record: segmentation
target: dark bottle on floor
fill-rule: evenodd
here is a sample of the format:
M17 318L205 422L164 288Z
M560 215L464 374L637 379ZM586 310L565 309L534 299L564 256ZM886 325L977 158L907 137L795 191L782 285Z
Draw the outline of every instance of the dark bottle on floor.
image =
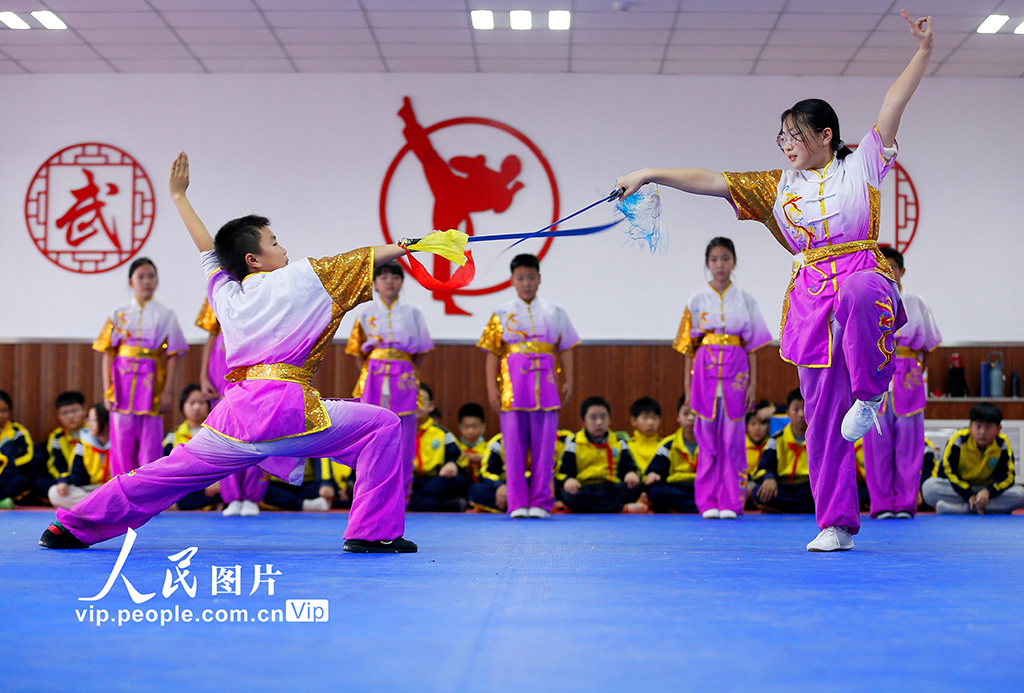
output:
M962 359L958 352L954 352L950 357L950 362L947 387L950 397L966 397L969 391L966 380Z

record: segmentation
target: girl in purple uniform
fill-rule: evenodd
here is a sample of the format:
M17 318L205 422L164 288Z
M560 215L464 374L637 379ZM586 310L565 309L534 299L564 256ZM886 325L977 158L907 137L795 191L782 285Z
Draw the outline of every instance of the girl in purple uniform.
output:
M697 194L729 199L740 219L760 220L794 257L793 275L783 304L780 349L784 359L798 366L809 425L807 443L819 535L806 546L809 551L850 550L860 526L854 442L877 425L877 413L894 371L895 333L906 321L895 278L877 243L880 183L893 165L897 152L895 137L904 110L924 74L932 53L933 33L931 17L914 20L902 12L920 49L887 93L873 128L862 138L856 152L844 146L833 107L818 98L801 101L783 113L777 143L793 169L724 174L701 169L644 169L620 178L616 184L627 197L649 181Z

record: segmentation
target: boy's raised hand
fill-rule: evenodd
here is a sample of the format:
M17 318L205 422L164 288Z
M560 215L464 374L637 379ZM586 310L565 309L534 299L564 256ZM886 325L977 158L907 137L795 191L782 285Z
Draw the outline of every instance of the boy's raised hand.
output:
M172 164L168 183L169 191L172 197L185 194L189 184L189 167L188 156L183 150L178 155Z

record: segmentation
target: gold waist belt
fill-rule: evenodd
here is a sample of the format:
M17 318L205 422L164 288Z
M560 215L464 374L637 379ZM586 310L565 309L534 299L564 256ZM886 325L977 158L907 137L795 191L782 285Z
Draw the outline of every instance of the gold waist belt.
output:
M122 345L118 347L117 355L125 357L139 357L153 359L158 358L163 349L151 349L129 345Z
M412 355L403 351L391 348L374 348L367 357L367 360L391 360L412 362Z
M914 350L907 347L898 346L895 353L896 357L901 357L918 359L918 352Z
M701 341L701 345L738 346L742 346L743 342L742 337L735 335L712 333L702 335Z
M245 380L271 380L291 382L311 387L313 371L297 366L278 363L276 364L262 364L234 369L226 375L225 379L231 382L239 382Z
M806 249L794 257L794 263L798 266L808 266L822 260L841 256L865 250L873 250L877 252L878 248L877 242L872 240L855 241L817 248Z
M532 341L525 341L519 343L507 345L507 350L509 354L514 354L518 353L525 354L544 354L555 355L556 351L555 346L549 343Z

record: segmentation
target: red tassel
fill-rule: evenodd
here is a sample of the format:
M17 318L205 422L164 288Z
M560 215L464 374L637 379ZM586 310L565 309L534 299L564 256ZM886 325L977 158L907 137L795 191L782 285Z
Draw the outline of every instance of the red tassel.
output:
M475 278L475 264L470 250L465 252L467 263L462 267L457 266L450 279L445 282L439 281L416 260L408 249L404 249L410 266L410 271L414 278L425 288L432 291L441 290L452 290L462 288L468 285Z

